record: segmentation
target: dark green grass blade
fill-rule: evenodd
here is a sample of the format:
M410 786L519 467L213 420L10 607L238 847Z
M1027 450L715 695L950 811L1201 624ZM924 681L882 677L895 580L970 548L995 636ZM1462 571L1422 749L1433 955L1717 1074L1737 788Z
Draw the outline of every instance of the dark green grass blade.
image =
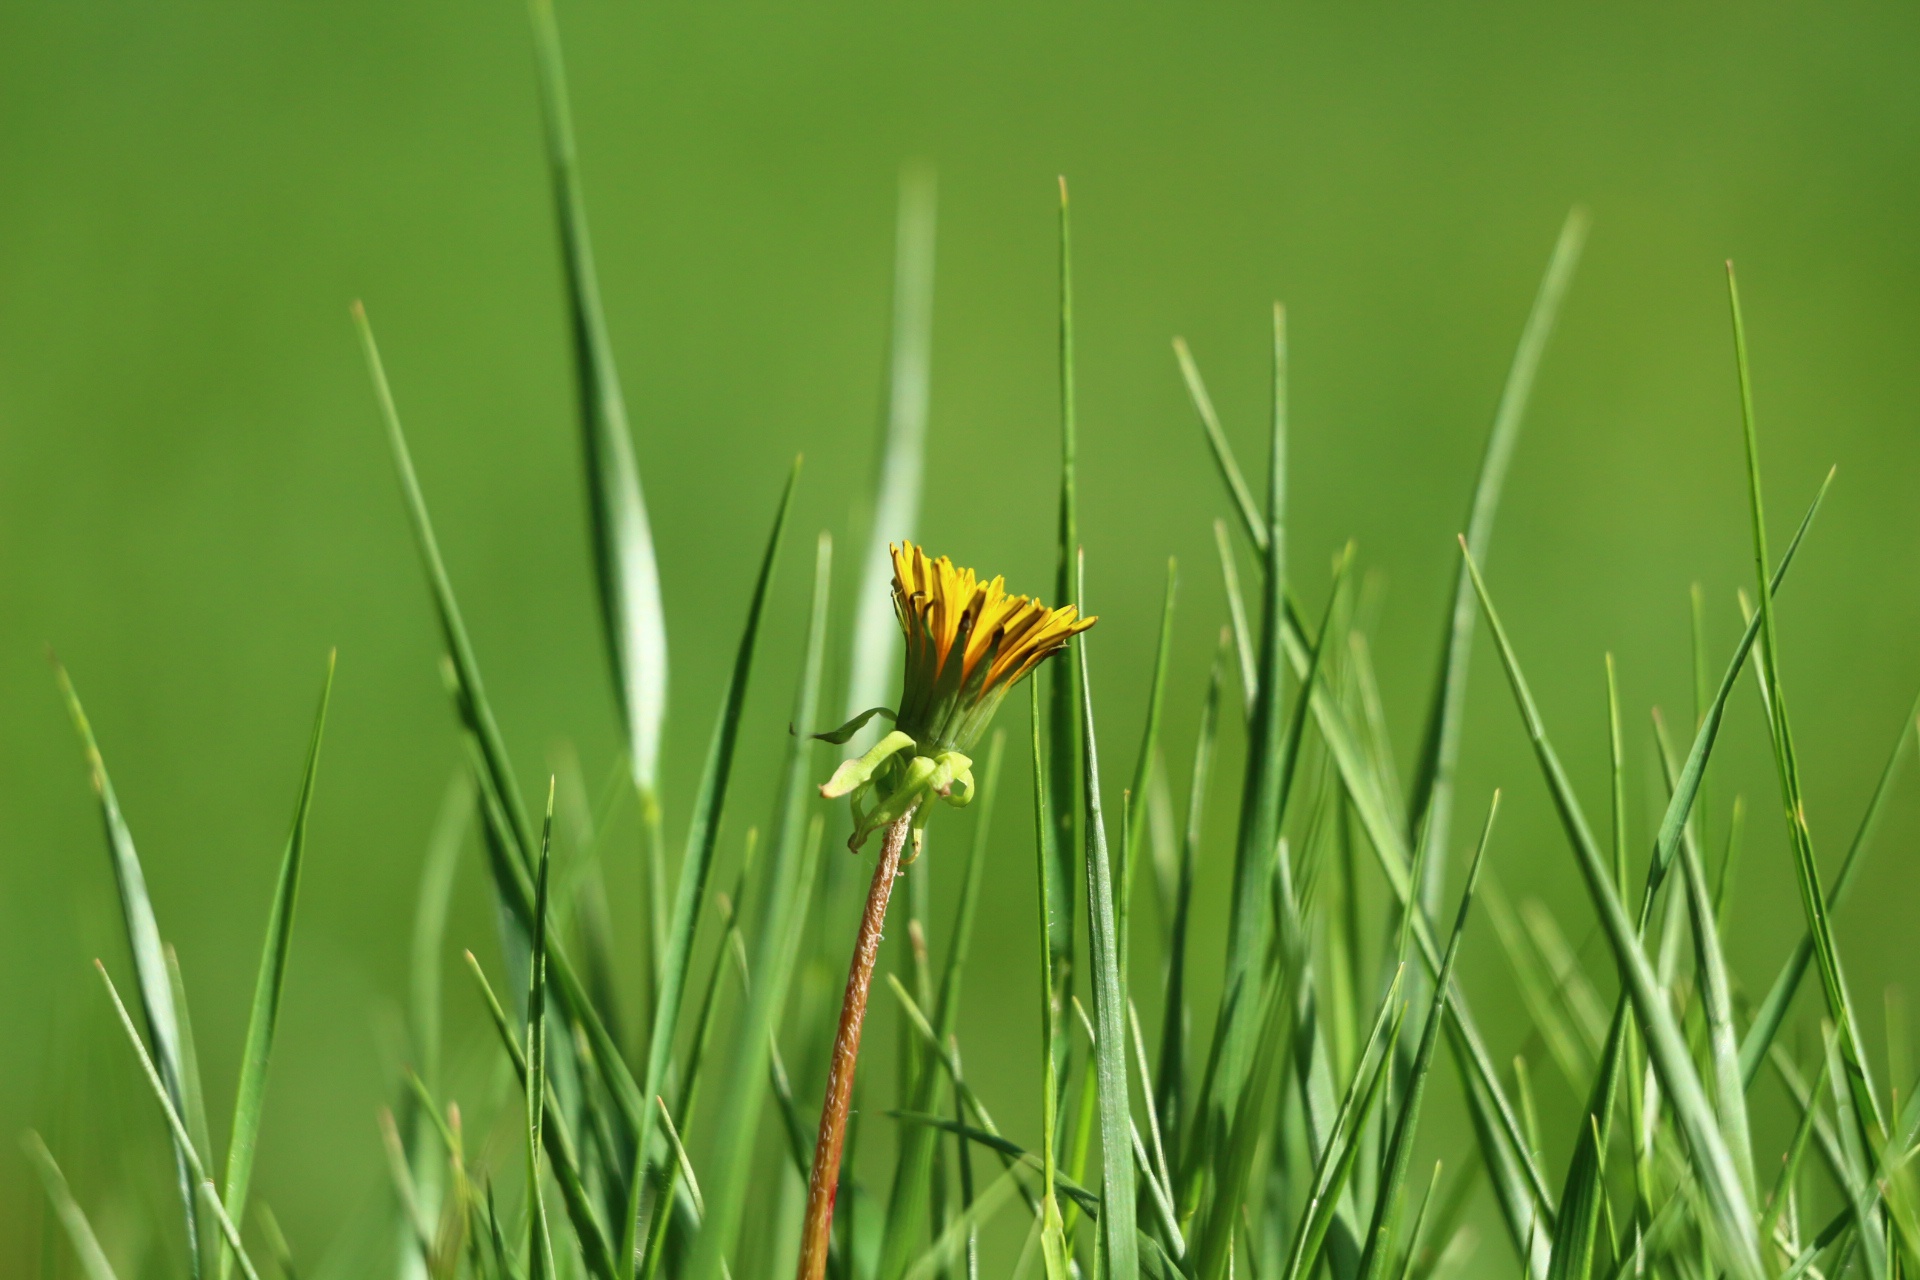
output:
M1741 1047L1741 1074L1749 1088L1757 1075L1803 976L1812 960L1814 947L1812 934L1803 934L1758 1008ZM1869 848L1908 738L1920 716L1920 700L1916 701L1902 725L1831 889L1826 898L1826 909L1830 913L1839 907L1857 874L1863 853Z
M1874 1089L1825 904L1825 897L1807 822L1801 778L1780 671L1772 589L1767 572L1768 557L1764 510L1747 346L1736 278L1729 260L1727 276L1740 396L1762 641L1760 663L1772 695L1769 722L1797 881L1830 1016L1840 1030L1840 1057L1846 1069L1845 1079L1866 1148L1877 1151L1883 1143L1886 1127Z
M264 1102L268 1066L276 1032L301 873L307 842L307 832L335 667L335 655L330 653L291 827L281 865L257 978L241 1063L227 1157L224 1201L228 1211L238 1219L244 1219ZM223 1252L220 1270L224 1276L228 1266Z
M1040 1235L1048 1280L1068 1280L1063 1221L1055 1194L1060 1178L1056 1165L1057 1150L1058 1062L1059 987L1055 974L1051 927L1054 910L1054 883L1057 869L1055 847L1058 831L1051 812L1047 764L1042 741L1044 726L1038 680L1030 686L1030 712L1033 796L1036 844L1041 1033L1040 1037L1042 1100L1042 1178ZM928 1034L936 1055L941 1046L929 1026Z
M103 964L96 959L96 968L105 985L118 1017L142 1067L143 1072L173 1135L177 1150L186 1164L194 1185L211 1211L228 1245L234 1251L246 1280L261 1280L245 1248L236 1225L221 1204L217 1191L198 1152L191 1141L183 1119L156 1066L141 1035Z
M996 731L988 748L982 782L972 806L976 811L974 831L961 886L949 948L933 1010L933 1026L939 1043L949 1042L957 1025L960 988L986 863L985 853L1004 749L1004 734ZM901 1276L911 1262L928 1213L938 1133L922 1129L909 1129L900 1141L877 1274L882 1277ZM930 1114L940 1105L939 1086L944 1077L936 1063L923 1057L910 1089L908 1111Z
M1090 965L1098 1039L1092 1064L1098 1079L1102 1165L1107 1211L1102 1217L1107 1273L1111 1280L1138 1280L1139 1260L1135 1234L1136 1182L1131 1147L1132 1127L1126 1054L1126 995L1118 948L1114 883L1101 800L1098 759L1085 636L1077 643L1085 751L1084 783L1087 800L1087 837L1086 862Z
M890 701L897 691L891 686L900 665L898 627L892 601L890 544L915 537L922 492L928 412L934 296L937 196L935 175L930 169L910 168L901 173L897 216L888 402L884 435L877 462L872 510L858 591L853 604L852 640L844 719L849 719L870 707Z
M1158 638L1140 748L1134 768L1122 844L1123 860L1120 868L1119 953L1123 970L1129 966L1133 885L1137 877L1137 863L1147 847L1148 798L1159 753L1159 736L1170 657L1178 574L1176 561L1169 557Z
M1499 806L1499 792L1494 792L1469 870L1431 1001L1383 1163L1386 1171L1375 1200L1375 1207L1358 1271L1361 1280L1378 1280L1387 1274L1401 1210L1428 1076L1436 1053L1446 1013L1446 995L1464 935L1469 912Z
M649 1040L645 1077L645 1097L656 1097L663 1092L686 984L689 958L711 867L720 819L733 766L740 725L766 604L777 565L782 537L799 477L800 465L797 459L785 485L760 565L727 692L716 725L692 814ZM645 1178L655 1110L645 1106L641 1116L631 1178L629 1215L637 1218Z
M29 1130L22 1136L21 1145L30 1163L34 1166L56 1215L72 1246L85 1280L118 1280L84 1212L72 1195L63 1173L38 1133Z
M1423 829L1436 847L1422 891L1425 909L1435 912L1446 873L1455 771L1458 762L1472 643L1477 616L1471 584L1464 569L1457 573L1442 639L1439 665L1408 806L1408 841L1417 841ZM1579 259L1587 231L1587 214L1576 206L1564 222L1513 357L1488 436L1467 515L1466 544L1477 560L1486 561L1499 505L1539 367Z
M560 41L550 0L531 0L530 5L551 186L563 260L600 613L634 776L646 804L657 794L658 764L668 688L667 640L656 558L620 382L600 296L580 178Z
M739 1022L739 1037L722 1088L712 1167L726 1172L715 1185L689 1273L696 1278L721 1276L739 1232L746 1202L753 1145L758 1134L771 1042L788 989L811 895L804 890L812 884L817 847L810 852L806 832L815 747L810 731L818 719L829 609L832 556L831 537L823 533L817 542L814 584L807 635L793 708L793 727L773 830L771 860L764 873L766 888L755 936L754 980Z
M1580 869L1628 988L1651 1055L1686 1141L1694 1171L1712 1207L1718 1241L1736 1275L1756 1278L1761 1272L1751 1205L1670 1005L1640 944L1637 931L1622 905L1607 866L1555 750L1548 739L1534 699L1488 593L1462 539L1462 551L1523 720Z
M547 1096L546 958L549 921L549 896L553 810L553 789L550 783L536 869L534 925L529 972L526 1039L526 1065L523 1081L527 1135L526 1158L528 1173L529 1230L528 1259L529 1280L545 1280L555 1274L550 1230L546 1212L540 1160Z
M120 901L122 922L134 971L142 1018L170 1104L184 1116L187 1097L179 1024L160 933L148 893L141 863L88 719L65 667L55 662L55 676L82 745L105 828L107 849ZM193 1273L197 1275L201 1243L197 1196L185 1151L176 1148L176 1167Z
M1053 829L1051 843L1044 848L1052 913L1047 922L1055 1005L1063 1008L1073 989L1073 942L1077 909L1074 874L1080 839L1084 743L1079 707L1079 646L1073 645L1047 674L1050 697L1046 723ZM1059 180L1059 363L1062 454L1053 606L1079 605L1074 567L1080 543L1077 520L1077 420L1075 380L1070 208L1065 177ZM1056 1020L1056 1057L1064 1052L1068 1038Z

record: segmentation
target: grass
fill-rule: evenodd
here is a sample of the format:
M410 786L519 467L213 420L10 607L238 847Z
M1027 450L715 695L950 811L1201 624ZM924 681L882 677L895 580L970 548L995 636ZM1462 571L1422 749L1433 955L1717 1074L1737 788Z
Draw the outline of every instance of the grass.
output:
M1756 577L1746 628L1716 683L1694 593L1696 719L1683 751L1655 718L1665 807L1643 867L1625 832L1627 747L1609 658L1606 840L1568 775L1483 569L1533 383L1578 259L1586 221L1577 211L1562 230L1519 343L1470 497L1417 758L1401 782L1347 551L1324 587L1288 564L1286 313L1275 306L1265 500L1246 481L1190 348L1175 339L1176 362L1222 482L1218 564L1227 599L1190 768L1175 778L1161 749L1178 575L1170 563L1152 678L1139 690L1096 685L1097 630L1034 678L1027 735L996 734L986 751L957 898L932 901L922 866L894 907L896 966L884 985L903 1040L897 1081L865 1071L853 1143L886 1145L894 1158L843 1165L826 1269L837 1280L976 1280L983 1234L999 1233L1017 1276L1421 1280L1455 1275L1736 1277L1920 1275L1920 1203L1908 1164L1920 1134L1920 1096L1893 1046L1888 1086L1876 1083L1832 914L1865 857L1920 708L1909 711L1830 887L1808 825L1775 614L1824 484L1777 564L1770 555L1744 321L1728 272ZM547 0L534 0L533 26L574 352L601 621L626 750L608 799L595 807L576 778L550 779L538 827L492 710L369 319L354 314L441 631L444 681L467 754L422 874L407 1032L410 1061L379 1129L389 1154L391 1231L352 1274L503 1280L777 1277L791 1272L829 1019L792 1014L795 971L843 964L849 941L823 907L822 847L844 821L814 794L828 767L817 743L834 651L850 653L849 716L895 669L876 548L911 535L920 490L933 231L931 178L903 183L893 391L849 635L831 626L832 538L821 533L773 816L726 893L713 885L750 684L773 656L760 652L800 466L778 496L676 865L668 860L659 764L669 671L652 536L594 271L557 31ZM323 690L267 926L223 1161L216 1163L184 986L146 892L139 854L72 681L59 670L101 810L133 981L106 991L170 1137L175 1221L141 1258L111 1257L44 1141L23 1142L65 1242L48 1267L83 1276L312 1274L251 1188L326 720ZM992 822L1000 791L1023 766L1033 795L1039 1129L1007 1132L966 1073L960 1006L989 847L1029 842ZM1452 834L1470 653L1482 628L1492 642L1592 916L1561 922L1535 902L1512 904L1482 872L1498 855L1496 792L1470 846ZM1710 813L1707 776L1730 699L1749 675L1762 698L1806 931L1768 984L1748 986L1723 953L1745 799ZM496 951L466 965L496 1032L503 1091L447 1099L439 1031L448 893L471 828L502 923ZM1542 1135L1527 1058L1501 1069L1455 973L1463 947L1498 945L1515 972L1515 995L1487 991L1585 1103L1568 1133ZM1061 463L1054 603L1085 602L1077 523L1070 205L1060 184ZM611 803L636 806L647 902L616 914L597 875L598 836L555 862L556 802L566 822L604 832ZM1197 865L1231 855L1221 997L1205 1003L1189 978ZM1204 828L1222 737L1245 739L1231 834ZM1421 1122L1442 1095L1458 1096L1473 1142L1428 1166ZM1781 1038L1807 972L1816 972L1821 1053L1799 1061ZM1129 700L1145 713L1139 744L1101 742L1104 708ZM624 947L647 957L638 992L625 990L612 956ZM1473 1208L1483 1188L1504 1239L1480 1243ZM939 910L952 913L944 955L925 943ZM1101 747L1132 762L1117 798ZM1769 1064L1785 1088L1755 1090ZM1134 927L1146 901L1159 928Z

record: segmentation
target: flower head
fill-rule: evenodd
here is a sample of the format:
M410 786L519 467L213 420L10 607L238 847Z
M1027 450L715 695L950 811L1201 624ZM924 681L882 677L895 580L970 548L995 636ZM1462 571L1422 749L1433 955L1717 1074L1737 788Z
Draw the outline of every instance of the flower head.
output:
M905 636L903 684L897 713L876 707L825 738L844 743L874 714L891 714L896 728L864 756L844 762L821 791L824 796L851 795L857 825L850 845L857 849L871 832L913 811L916 839L930 809L926 802L933 796L963 806L973 795L970 752L1010 688L1098 620L1080 617L1075 605L1051 609L1032 597L1008 595L1001 576L983 583L971 569L957 568L948 557L929 558L920 547L907 543L892 548L894 606ZM862 802L870 793L877 798L873 808L863 810Z

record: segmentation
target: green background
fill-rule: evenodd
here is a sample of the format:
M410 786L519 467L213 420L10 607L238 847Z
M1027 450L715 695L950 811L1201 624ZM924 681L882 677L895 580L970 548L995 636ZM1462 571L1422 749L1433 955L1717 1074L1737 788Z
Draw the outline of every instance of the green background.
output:
M776 489L794 452L808 459L725 847L765 814L791 686L812 531L838 533L843 597L883 398L896 173L914 159L939 169L939 243L926 542L1034 591L1050 581L1056 448L1054 176L1074 184L1083 464L1093 668L1112 782L1132 758L1164 557L1184 565L1167 741L1180 781L1222 601L1208 526L1225 508L1167 345L1185 333L1254 472L1265 410L1267 305L1285 299L1293 327L1293 566L1310 600L1347 536L1389 588L1375 645L1402 762L1410 766L1467 494L1508 359L1560 219L1579 202L1595 230L1542 375L1488 571L1560 743L1596 811L1603 805L1602 652L1620 661L1637 781L1647 773L1646 706L1687 719L1686 587L1704 583L1717 656L1735 636L1734 588L1752 582L1721 259L1741 263L1777 540L1832 463L1841 474L1782 607L1783 647L1821 853L1834 866L1916 685L1920 365L1917 13L1909 6L835 6L829 11L581 0L561 9L599 264L660 554L673 660L668 822L682 823ZM560 294L526 20L516 5L26 3L0 9L0 1017L0 1133L43 1127L114 1248L138 1249L143 1218L168 1212L157 1127L87 962L123 963L97 816L41 651L56 647L86 697L188 982L212 1097L229 1098L257 949L326 650L341 663L257 1186L310 1260L378 1201L377 1107L388 1098L419 855L458 750L436 674L434 626L346 312L367 299L494 700L529 787L566 742L602 777L617 741L594 615ZM971 1073L1011 1132L1034 1131L1031 850L1021 802L1003 808L963 1024ZM1511 799L1491 863L1510 891L1544 895L1584 937L1584 908L1504 688L1479 647L1457 834L1499 783ZM1753 815L1730 954L1751 983L1765 979L1799 928L1776 797L1751 691L1741 692L1714 805L1744 789ZM1914 975L1910 889L1920 817L1908 780L1841 927L1849 973L1865 1004ZM22 1163L0 1157L0 1269L27 1271L43 1214ZM1485 929L1463 960L1499 1053L1519 1046L1493 1013L1511 979ZM492 926L469 862L450 938L491 958ZM447 995L455 1057L488 1050L457 969ZM631 825L612 856L623 935L635 947ZM1202 893L1217 913L1231 814L1219 813Z

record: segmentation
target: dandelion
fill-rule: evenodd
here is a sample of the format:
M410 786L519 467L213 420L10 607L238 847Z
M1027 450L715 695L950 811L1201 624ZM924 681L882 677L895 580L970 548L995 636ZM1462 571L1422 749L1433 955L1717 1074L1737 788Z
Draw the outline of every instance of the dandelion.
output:
M848 846L857 852L875 831L886 832L854 951L833 1051L809 1186L798 1274L799 1280L820 1280L826 1271L835 1196L864 1012L890 892L909 836L917 853L935 799L957 808L970 802L974 789L969 752L1012 687L1098 620L1070 606L1051 609L1032 597L1008 595L1001 576L982 583L973 570L957 568L948 557L932 558L909 542L893 548L893 602L906 639L903 683L898 709L873 708L820 738L842 745L878 714L895 725L869 752L843 762L820 791L825 798L848 797L855 825Z

